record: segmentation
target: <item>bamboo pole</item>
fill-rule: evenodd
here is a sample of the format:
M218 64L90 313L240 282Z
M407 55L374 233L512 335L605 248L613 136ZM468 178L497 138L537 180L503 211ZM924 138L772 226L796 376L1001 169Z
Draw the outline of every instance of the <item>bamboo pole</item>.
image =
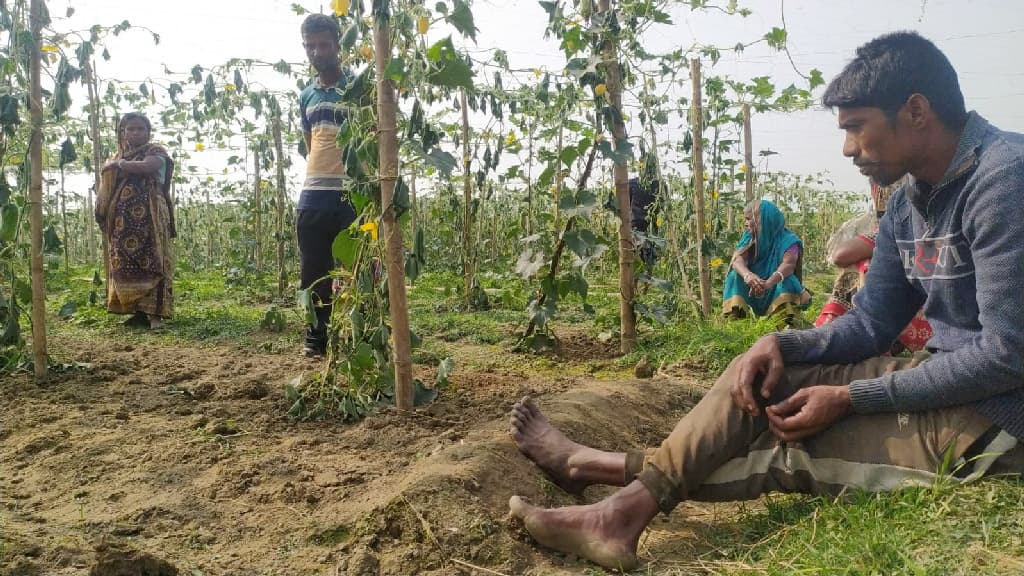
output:
M636 344L636 325L634 305L635 282L633 265L634 259L634 249L631 222L631 212L628 179L628 167L624 158L615 160L613 174L619 213L619 278L620 300L620 349L622 353L631 353ZM621 73L618 58L618 40L610 30L603 40L601 49L607 88L613 113L612 123L613 147L618 151L620 144L626 144L626 132L622 114L622 90ZM599 0L599 12L607 15L611 15L610 0Z
M261 169L262 159L262 143L257 135L256 140L254 154L254 193L255 215L255 263L257 274L262 274L263 270L263 233L262 210L263 206Z
M745 199L747 203L753 201L754 197L753 163L752 158L751 121L750 104L743 104L743 129L745 180Z
M42 173L42 130L43 118L40 81L41 59L40 39L42 28L42 17L43 5L42 0L31 0L30 9L30 22L32 37L30 61L30 78L31 90L30 107L31 125L30 148L30 182L29 193L31 244L30 266L31 270L33 355L34 376L40 384L48 379L48 361L45 317L45 278L43 266Z
M102 162L103 164L102 145L100 130L100 102L98 92L98 82L92 57L86 60L84 73L87 86L90 105L89 121L92 143L93 169L94 176L93 195L98 194L100 189ZM107 246L106 236L101 233L101 246L105 278L109 269L108 263L109 257ZM92 228L90 224L87 236L89 247L90 259L94 259L95 255L94 250ZM89 200L87 208L91 213L92 195L88 195ZM87 222L91 223L92 214L86 214Z
M703 148L703 123L701 74L700 63L699 59L692 59L691 64L691 78L693 87L691 117L693 140L692 153L693 157L694 200L696 216L696 234L698 261L697 261L702 315L707 319L712 315L709 272L704 251L705 219L704 192Z
M462 234L463 269L464 285L464 296L468 305L471 300L471 292L473 283L474 267L472 231L473 224L472 203L473 198L472 191L473 182L471 177L470 132L469 128L467 100L464 88L460 93L462 128L463 167L463 200L464 204Z
M389 306L392 325L393 347L395 374L395 401L398 410L409 411L413 408L413 390L411 345L404 269L401 225L397 220L393 203L395 189L399 171L397 132L397 105L394 83L385 72L390 59L391 49L388 21L386 13L377 15L374 24L374 36L377 91L379 146L379 175L381 191L383 233L385 240Z
M276 154L277 182L277 204L275 228L277 244L277 256L276 261L278 272L278 297L283 299L288 282L287 271L285 261L285 235L284 231L285 207L287 199L286 192L286 182L284 164L280 106L277 106L273 120L272 129Z

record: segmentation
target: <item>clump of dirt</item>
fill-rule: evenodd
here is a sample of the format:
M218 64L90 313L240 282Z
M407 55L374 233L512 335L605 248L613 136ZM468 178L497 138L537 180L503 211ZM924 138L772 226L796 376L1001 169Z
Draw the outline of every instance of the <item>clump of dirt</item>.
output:
M584 332L566 332L557 335L555 348L551 351L551 355L560 360L566 361L581 362L609 360L621 356L620 344L617 338L613 338L603 341Z
M122 544L111 544L103 543L96 549L97 561L89 572L89 576L178 576L178 569L171 564L148 553L134 549Z

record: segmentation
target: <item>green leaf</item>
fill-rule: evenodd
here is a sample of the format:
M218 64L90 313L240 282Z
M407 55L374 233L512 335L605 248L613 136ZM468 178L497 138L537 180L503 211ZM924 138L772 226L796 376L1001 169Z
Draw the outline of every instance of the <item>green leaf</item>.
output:
M305 322L314 328L318 328L318 321L312 297L312 293L311 289L305 289L296 291L296 296L297 306L303 314L305 318Z
M405 60L400 57L394 57L389 62L384 74L390 79L399 84L405 81L408 75Z
M448 357L441 361L438 366L438 372L436 381L434 387L436 389L442 389L446 387L450 384L450 377L454 370L454 362L452 358Z
M359 237L353 234L351 228L340 231L332 243L332 254L335 260L339 261L345 268L350 270L354 267L356 259L358 255L358 250L361 243Z
M520 255L517 261L514 269L517 274L521 275L524 279L528 279L536 274L544 265L546 260L542 252L533 253L532 249L527 248Z
M74 316L77 312L78 308L76 303L72 301L68 301L59 309L58 313L58 317L65 320L70 318Z
M645 273L637 274L637 281L650 285L663 291L671 293L673 290L673 285L671 281L665 279L653 277Z
M563 239L567 247L574 253L581 258L585 258L589 257L600 243L591 230L583 229L578 230L571 230L563 234Z
M769 32L765 34L764 38L767 42L769 46L777 50L781 50L785 48L787 37L787 32L785 28L773 27Z
M825 82L821 71L815 68L810 71L809 84L809 89L813 91L816 88L825 84Z
M423 156L423 160L427 165L435 168L442 173L443 176L450 177L453 170L456 168L457 162L456 158L451 154L438 148L434 148L427 154Z
M356 20L345 30L340 39L340 46L342 50L347 52L352 50L358 38L358 20Z
M462 0L453 0L453 12L449 15L445 16L445 20L459 31L462 35L470 38L476 41L475 37L477 30L474 23L473 15L467 3Z
M577 149L572 147L567 147L560 151L559 158L565 166L571 166L572 163L579 157L579 153Z
M426 388L420 380L417 378L414 382L414 406L422 406L430 403L437 399L439 394L436 388Z
M427 75L427 81L433 85L452 88L462 87L468 90L473 90L473 71L463 58L455 49L450 36L430 46L426 53L428 59L431 63L430 69Z

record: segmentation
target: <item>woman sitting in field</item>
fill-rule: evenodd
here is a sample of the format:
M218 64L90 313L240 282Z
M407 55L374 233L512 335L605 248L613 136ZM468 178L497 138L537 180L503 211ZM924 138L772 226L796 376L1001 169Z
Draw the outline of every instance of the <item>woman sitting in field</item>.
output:
M132 111L120 120L118 132L118 152L103 168L95 215L106 240L108 255L107 284L107 308L109 313L133 315L125 324L160 328L163 320L173 315L173 258L171 252L171 239L175 237L173 206L169 193L174 164L164 147L150 142L151 124L144 115Z
M799 237L785 226L785 217L776 205L766 200L753 201L744 210L745 232L738 243L731 262L731 269L725 281L723 297L723 313L726 317L737 318L744 317L748 307L758 316L771 315L781 310L791 312L793 306L804 307L810 302L810 295L801 282L802 243Z
M885 212L889 197L903 184L902 180L888 187L880 187L872 182L873 212L858 217L844 224L829 241L829 261L840 269L830 296L813 325L820 326L834 320L853 308L853 297L864 284L875 245L878 221ZM905 349L912 351L922 350L932 335L932 329L920 310L894 344L891 353L898 353Z

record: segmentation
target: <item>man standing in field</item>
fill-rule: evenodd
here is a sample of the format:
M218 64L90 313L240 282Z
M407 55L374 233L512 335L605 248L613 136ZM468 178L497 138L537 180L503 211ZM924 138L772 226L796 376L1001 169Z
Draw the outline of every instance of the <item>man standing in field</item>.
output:
M524 399L511 410L511 433L520 450L567 490L578 491L595 482L625 487L597 504L546 510L512 497L510 510L538 542L617 570L636 566L638 537L658 512L668 513L682 500L745 500L772 491L836 494L847 489L883 491L934 482L939 473L961 482L996 473L1024 474L1024 280L1019 275L1024 251L1024 137L996 129L974 112L967 113L955 70L935 45L915 33L901 32L879 37L859 48L853 61L829 84L822 102L837 111L840 129L846 132L843 154L880 185L889 185L908 172L911 178L893 197L881 222L867 284L856 296L856 307L835 321L812 330L779 332L764 336L731 364L715 385L658 448L645 453L609 453L578 445L553 428L531 399ZM935 331L925 351L912 358L881 357L922 305Z
M304 49L317 76L299 95L299 107L303 133L308 152L307 173L296 209L296 230L300 256L300 280L302 290L312 287L316 306L316 324L307 326L303 351L308 356L324 355L327 344L327 325L330 319L332 295L330 273L334 266L332 245L336 235L355 220L356 214L343 188L344 166L341 150L336 146L336 137L346 118L342 105L340 92L346 87L347 75L340 66L339 51L340 30L337 21L329 15L311 14L302 22L301 31Z

